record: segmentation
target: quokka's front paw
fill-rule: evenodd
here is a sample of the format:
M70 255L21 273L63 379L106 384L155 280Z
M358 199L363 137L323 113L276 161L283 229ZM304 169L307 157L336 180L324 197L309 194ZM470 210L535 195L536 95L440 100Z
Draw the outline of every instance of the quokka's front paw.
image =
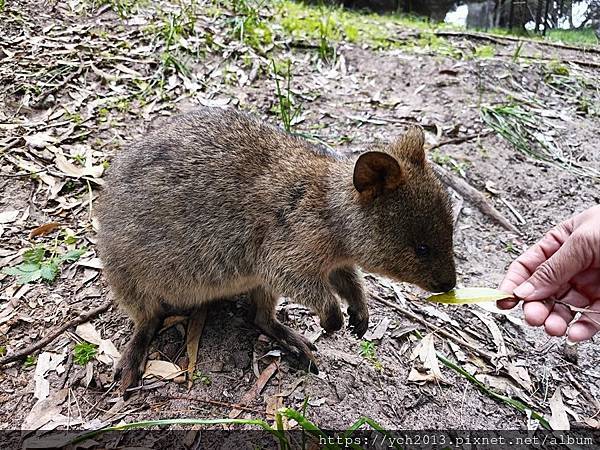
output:
M348 309L349 319L349 326L353 334L355 334L358 338L362 338L368 329L369 323L369 314L368 310L358 311L351 308Z
M320 317L320 324L323 329L328 333L332 333L339 330L343 327L344 321L343 314L339 307L334 308L330 308L327 312Z

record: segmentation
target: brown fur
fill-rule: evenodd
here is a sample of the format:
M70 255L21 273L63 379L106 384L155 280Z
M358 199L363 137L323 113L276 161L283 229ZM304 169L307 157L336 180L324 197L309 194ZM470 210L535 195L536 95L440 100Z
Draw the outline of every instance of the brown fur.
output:
M314 364L313 344L280 323L275 316L276 301L282 294L313 309L327 333L342 328L343 319L336 293L349 303L350 324L361 337L368 327L368 311L357 266L434 291L450 290L455 284L451 209L447 194L425 160L422 131L416 127L381 152L368 152L356 159L329 152L238 111L205 108L176 117L160 129L153 131L119 155L111 166L98 213L100 228L98 246L108 281L119 303L135 321L135 332L117 370L124 390L137 382L144 364L146 350L168 308L191 309L203 303L248 292L256 311L255 322L266 332Z

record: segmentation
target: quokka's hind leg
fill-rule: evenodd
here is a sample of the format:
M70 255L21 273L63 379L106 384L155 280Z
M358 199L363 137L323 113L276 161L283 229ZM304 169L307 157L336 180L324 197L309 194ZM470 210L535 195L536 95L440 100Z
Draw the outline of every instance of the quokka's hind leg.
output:
M282 324L276 317L277 296L266 287L261 286L250 291L249 296L252 304L251 308L255 310L254 322L263 332L276 340L286 349L298 357L303 365L313 372L318 373L318 370L315 358L312 352L317 349L313 343L301 334Z
M165 316L165 312L161 305L160 300L155 298L149 298L129 291L127 298L122 303L125 308L134 321L134 332L121 356L114 373L114 379L120 382L120 391L126 400L129 396L128 389L137 385L145 368L149 346L162 323Z

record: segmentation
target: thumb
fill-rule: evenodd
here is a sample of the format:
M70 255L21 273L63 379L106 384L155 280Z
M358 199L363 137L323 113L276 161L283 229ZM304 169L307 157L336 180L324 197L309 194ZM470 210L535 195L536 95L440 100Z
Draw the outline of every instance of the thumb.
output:
M528 301L535 300L543 300L548 298L557 293L560 288L567 283L577 274L588 268L591 263L588 257L586 244L579 233L573 233L554 254L536 268L530 278L520 285L513 291L516 296Z

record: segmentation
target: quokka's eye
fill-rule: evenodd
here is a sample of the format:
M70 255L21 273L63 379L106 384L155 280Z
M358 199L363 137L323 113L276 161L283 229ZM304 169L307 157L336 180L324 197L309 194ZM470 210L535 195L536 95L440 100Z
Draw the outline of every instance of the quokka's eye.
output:
M425 257L429 256L430 252L430 248L425 244L418 244L415 249L415 252L418 257Z

